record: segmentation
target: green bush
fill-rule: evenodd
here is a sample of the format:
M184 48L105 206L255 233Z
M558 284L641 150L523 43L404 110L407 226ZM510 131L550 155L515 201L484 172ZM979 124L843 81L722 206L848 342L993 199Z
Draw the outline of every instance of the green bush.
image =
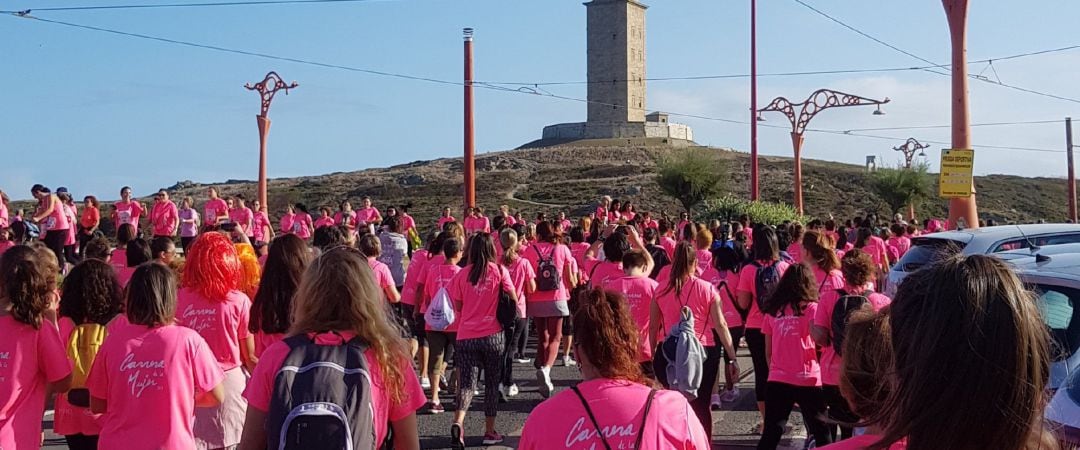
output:
M700 220L733 220L744 214L748 215L754 224L780 225L785 222L799 221L804 223L811 218L799 215L796 209L791 205L780 203L756 201L752 202L729 195L718 198L707 200L701 209Z

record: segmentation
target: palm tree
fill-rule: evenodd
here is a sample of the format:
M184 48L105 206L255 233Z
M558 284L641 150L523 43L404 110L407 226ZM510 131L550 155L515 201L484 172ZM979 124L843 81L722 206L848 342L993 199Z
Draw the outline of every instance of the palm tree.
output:
M724 163L706 149L698 148L693 148L679 151L658 161L657 183L664 192L681 203L685 211L690 214L693 208L707 199L719 195L723 189L722 180L729 175Z
M882 168L872 174L870 186L871 190L890 207L890 214L900 211L906 207L913 209L917 204L931 196L933 187L932 179L928 174L929 164L925 162L918 162L910 168Z

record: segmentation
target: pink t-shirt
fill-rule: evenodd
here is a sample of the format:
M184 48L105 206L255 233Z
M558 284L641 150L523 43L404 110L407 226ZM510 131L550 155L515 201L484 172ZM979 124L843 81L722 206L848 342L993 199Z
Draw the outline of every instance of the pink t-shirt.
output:
M595 214L595 218L598 220L602 218L606 218L609 217L608 212L606 208L602 206L598 206L596 209Z
M735 307L735 294L739 280L738 274L727 271L721 274L716 268L710 266L700 277L716 287L721 299L721 309L728 327L739 327L743 326L743 322L742 318Z
M402 228L403 232L407 232L415 229L415 220L408 214L403 213L400 215L402 222Z
M290 234L294 233L293 226L294 221L296 217L296 213L286 213L281 217L280 222L280 228L283 233Z
M514 291L517 297L518 318L526 318L526 299L525 288L527 284L535 279L536 274L528 260L519 257L510 265L506 267L511 279L511 283L514 287Z
M204 213L205 223L209 225L213 225L217 224L220 218L229 216L229 209L226 201L220 198L207 201L204 207Z
M275 343L284 339L286 335L283 333L265 333L260 330L253 333L255 347L254 356L260 357L265 350Z
M469 282L469 273L473 265L469 265L464 268L451 280L448 290L450 298L455 302L461 302L461 313L457 321L459 325L457 336L457 341L486 337L503 331L502 327L496 317L496 312L500 291L515 292L507 268L494 263L488 263L488 267L484 274L475 285Z
M568 247L544 242L538 242L523 250L522 256L528 260L536 273L538 267L539 255L543 255L545 259L550 258L559 274L562 281L557 291L538 291L526 298L528 302L568 301L570 297L570 291L567 287L565 277L566 272L565 267L574 260Z
M656 392L648 417L644 417L644 407L651 388L623 380L595 379L579 383L577 387L586 399L612 449L629 449L633 447L640 433L644 433L640 450L682 449L691 450L710 450L710 440L684 396L674 391L660 390ZM535 450L566 449L583 450L604 448L602 442L581 401L573 391L567 389L536 406L526 420L517 450ZM644 419L644 428L639 430Z
M696 255L697 263L698 266L696 270L697 275L700 276L706 270L712 267L712 261L713 255L709 250L705 249L699 249L695 251Z
M9 240L7 241L0 241L0 255L1 255L9 249L15 246L15 242Z
M761 329L762 333L768 336L771 347L771 357L769 363L769 374L768 381L783 383L796 386L821 386L821 372L817 357L815 345L810 333L810 328L818 307L817 303L812 302L807 305L801 315L795 316L790 307L786 307L779 317L765 314Z
M198 332L206 341L224 372L241 366L240 342L251 335L248 328L249 322L251 302L246 294L235 290L229 292L224 300L209 300L190 288L180 288L177 298L176 324L190 328Z
M670 259L673 259L674 251L677 243L676 240L668 236L661 236L659 239L660 246L664 249Z
M437 222L437 226L439 230L442 230L445 224L449 222L455 222L456 220L454 217L450 216L448 217L440 217Z
M254 215L251 209L246 207L233 209L229 213L230 222L236 223L238 227L244 234L250 238L253 237L253 230L252 230Z
M332 216L326 216L317 218L314 223L314 228L317 229L325 227L334 226L335 222Z
M508 226L512 226L517 224L518 222L513 216L509 215L505 215L504 218L504 223Z
M409 305L415 305L416 301L417 287L420 283L418 278L421 272L422 267L427 263L428 257L428 251L422 249L414 252L409 262L401 295L401 303Z
M421 313L426 313L431 302L440 289L445 287L449 296L450 284L453 279L462 269L455 264L444 264L445 258L436 265L433 265L428 268L424 285L424 293L423 300L419 308ZM431 331L457 332L460 321L460 312L458 307L451 301L451 307L455 313L455 321L443 330L434 330L430 325L426 325L425 329Z
M817 448L820 450L864 450L881 440L881 436L867 434L857 436L834 443ZM887 450L906 450L906 442L902 440L889 446Z
M46 321L37 329L17 321L10 315L0 316L0 369L0 449L40 448L42 425L48 383L60 381L71 373L72 367L66 356L66 348L55 324Z
M432 255L430 253L428 259L419 270L417 278L417 283L421 285L425 284L428 277L428 272L433 268L444 263L446 258L441 254ZM426 293L426 286L421 287L419 286L416 288L422 293ZM420 311L422 312L426 311L426 306ZM421 301L427 301L426 297Z
M121 286L126 288L127 285L130 281L137 267L122 267L116 269L117 278Z
M819 295L819 299L827 292L843 288L845 284L843 275L841 271L835 269L826 275L825 271L816 265L813 266L813 271L818 287Z
M838 387L842 369L842 358L836 354L831 344L824 347L821 358L822 384ZM820 298L814 319L814 325L825 329L831 332L832 315L840 295L836 289L829 291L825 291ZM876 312L892 302L887 296L877 293L872 293L867 297ZM873 286L869 285L861 289L845 285L844 290L853 296L860 291L872 290Z
M114 204L116 208L115 223L116 228L118 228L124 224L132 224L137 230L139 227L139 221L143 211L142 205L135 201L131 201L125 202L121 201Z
M78 224L78 216L75 204L64 204L64 210L67 221L69 225L68 228L67 238L64 245L74 245L78 242L76 237Z
M794 242L790 244L786 250L791 257L793 261L798 262L803 262L803 248L801 242Z
M573 258L577 263L579 267L587 267L585 256L591 245L585 242L573 242L568 245L570 250Z
M756 280L758 269L754 264L748 264L741 269L739 275L739 282L736 291L736 296L740 293L749 293L752 295L750 311L745 322L745 327L749 329L760 329L762 325L763 316L757 305L758 301L757 297ZM780 260L777 264L777 268L781 277L790 265Z
M153 448L186 449L195 448L193 430L195 399L197 395L210 391L222 382L224 375L206 342L195 332L186 328L172 325L154 328L137 325L127 324L111 328L97 355L87 381L87 386L92 397L107 400L108 407L103 416L99 447L104 449L115 448L148 449Z
M910 238L903 236L898 237L894 236L889 238L887 242L888 245L896 248L898 252L899 256L903 256L910 248L911 244Z
M622 293L626 298L630 313L637 325L639 333L639 362L652 361L652 349L651 336L649 336L651 302L659 288L659 284L645 275L640 276L624 276L606 280L602 285L603 289Z
M387 265L379 261L374 257L366 258L372 271L376 282L380 289L384 292L386 288L395 287L395 283L391 271Z
M306 240L311 238L314 227L313 226L312 220L310 215L305 213L299 213L295 215L291 225L292 232L302 239Z
M711 317L711 309L713 301L717 294L716 289L710 283L692 275L682 287L682 291L677 297L674 289L670 289L665 285L660 285L656 290L657 300L664 322L664 334L668 333L680 320L682 306L688 306L693 314L694 320L694 331L703 346L712 346L716 344L711 330L715 324Z
M343 225L349 228L356 228L357 224L356 215L355 211L350 211L346 212L338 211L334 216L334 221L335 225Z
M402 386L404 390L401 403L392 403L388 394L385 390L382 371L375 356L373 349L368 349L364 354L370 371L371 397L376 442L382 442L386 437L388 430L387 423L399 421L416 412L426 401L426 397L413 368L411 360L401 359L398 363L399 373L403 374ZM271 404L276 376L290 351L289 345L284 342L278 342L267 348L255 369L243 394L248 403L248 407L268 413ZM340 345L356 335L350 331L338 330L340 335L326 333L314 336L315 342L320 345Z
M592 260L586 262L584 272L587 280L591 286L603 286L609 280L623 277L624 273L621 262L616 262Z
M381 215L378 209L374 207L369 207L367 208L362 208L355 211L356 214L355 219L358 224L364 224L371 223L375 222L381 218Z
M466 235L470 235L476 232L491 232L489 219L483 216L475 217L469 216L464 219L464 226Z
M179 215L176 205L172 201L154 203L151 212L151 220L154 236L174 236L176 231L179 220Z
M265 212L260 211L255 213L253 220L252 235L254 240L260 242L269 242L267 231L272 226L270 220Z
M127 264L126 249L122 248L116 248L111 251L110 255L110 265L114 267L118 272L122 269L126 268Z

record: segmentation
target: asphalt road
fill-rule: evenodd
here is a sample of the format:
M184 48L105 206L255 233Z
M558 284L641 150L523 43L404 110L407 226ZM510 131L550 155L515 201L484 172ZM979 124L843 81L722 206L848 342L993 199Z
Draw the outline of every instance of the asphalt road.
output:
M713 449L742 449L755 447L759 436L753 433L759 419L753 394L753 381L751 363L747 350L743 347L739 351L739 363L743 373L739 384L740 396L734 403L724 405L722 410L713 413L714 426ZM520 395L499 406L497 429L507 437L503 445L486 447L492 449L514 448L525 420L530 411L543 400L538 392L532 364L516 364L514 371L514 378L521 390ZM420 414L418 418L421 449L448 449L450 445L449 432L453 414L450 410L453 404L452 396L444 396L442 402L449 411L436 415ZM476 397L465 421L466 445L470 448L485 448L481 443L484 421L482 409L483 394ZM580 373L576 367L563 367L560 362L553 368L552 377L557 391L566 389L580 381ZM800 414L793 413L789 423L791 430L780 445L782 449L801 449L805 435ZM51 411L46 413L46 449L66 449L63 438L51 433Z

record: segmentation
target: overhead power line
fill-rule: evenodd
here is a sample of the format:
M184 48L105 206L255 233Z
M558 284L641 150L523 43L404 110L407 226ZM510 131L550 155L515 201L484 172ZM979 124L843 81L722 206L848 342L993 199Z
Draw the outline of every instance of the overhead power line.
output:
M193 3L139 4L97 5L34 8L18 11L0 10L0 13L27 13L35 11L82 11L105 10L134 9L179 8L214 7L231 6L275 5L292 4L346 3L353 3L377 1L389 1L387 0L254 0L250 1L209 2Z
M110 34L188 47L306 65L401 79L462 87L466 84L462 81L454 81L343 65L230 48L99 27L43 18L29 15L7 14L41 22ZM628 106L560 95L547 91L542 88L525 86L514 88L487 83L474 81L474 87L496 91L552 98L562 100L628 109ZM670 116L690 118L733 124L748 125L749 121L676 112L661 109ZM864 134L851 130L806 129L807 131L860 137L895 140L902 140L901 138ZM990 146L974 145L978 148L988 148L1044 152L1064 152L1059 150L1020 147ZM974 126L1011 125L1034 123L1047 123L1052 121L1030 121L1026 122L1003 122L971 125ZM788 129L787 125L759 124L765 128ZM897 127L897 129L935 128L943 126L929 126L927 127ZM941 143L933 141L924 142Z
M842 21L814 7L803 0L792 0L819 15L879 44L898 52L918 60L938 67L942 67L951 70L951 65L939 65L934 62L884 41ZM1080 99L1073 98L1026 88L1019 86L1005 83L998 80L992 80L983 76L968 74L969 78L1023 92L1055 99L1076 103L1080 103ZM949 75L944 73L931 70L926 70L941 75ZM1071 45L1070 49L1077 47ZM1036 52L1032 54L1040 54Z

